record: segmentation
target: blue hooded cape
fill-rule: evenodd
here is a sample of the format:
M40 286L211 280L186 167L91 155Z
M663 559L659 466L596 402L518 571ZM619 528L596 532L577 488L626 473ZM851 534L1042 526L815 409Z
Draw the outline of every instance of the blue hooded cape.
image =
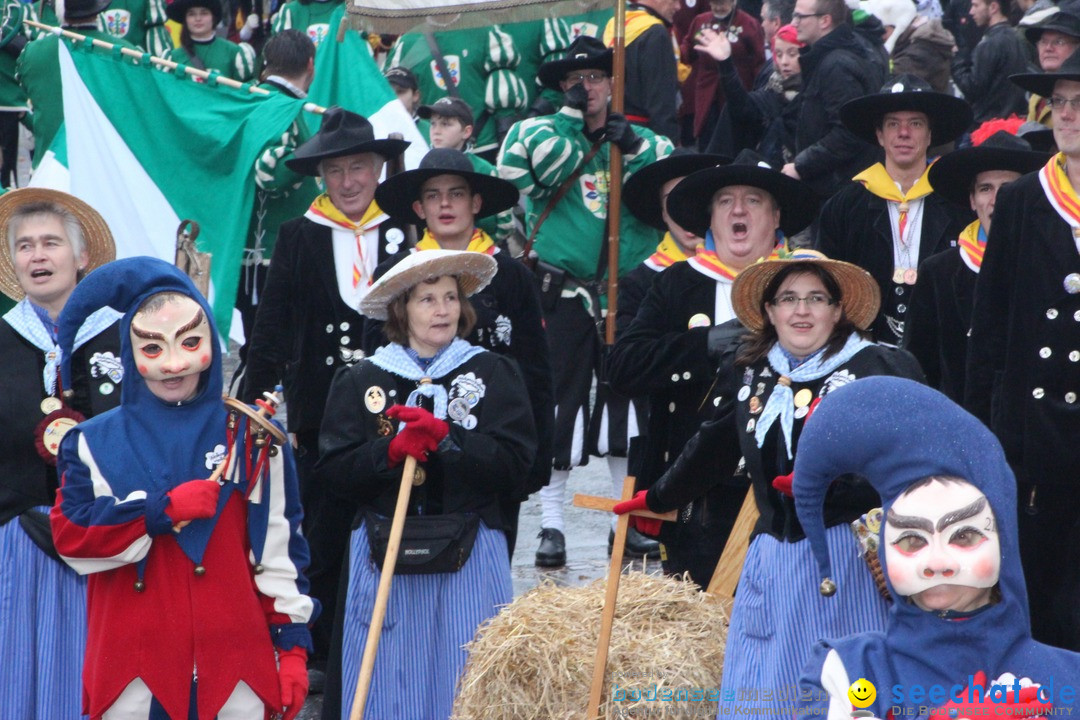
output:
M1016 483L998 440L981 422L937 391L909 380L887 377L871 377L855 381L829 395L803 430L794 471L794 493L797 512L824 579L832 575L821 508L831 480L844 473L862 474L878 490L885 513L913 482L933 474L963 478L985 494L996 518L1001 550L1000 601L965 619L953 621L922 610L889 587L893 600L885 632L822 640L807 671L819 677L822 662L830 649L837 651L852 682L863 677L877 686L877 699L868 709L881 719L896 705L911 709L911 718L929 713L927 698L911 700L913 686L941 686L946 694L966 688L975 672L984 670L990 683L1005 673L1029 678L1051 692L1055 709L1069 707L1080 710L1080 654L1035 642L1031 636L1027 594L1018 550ZM888 579L886 555L881 551L881 563Z

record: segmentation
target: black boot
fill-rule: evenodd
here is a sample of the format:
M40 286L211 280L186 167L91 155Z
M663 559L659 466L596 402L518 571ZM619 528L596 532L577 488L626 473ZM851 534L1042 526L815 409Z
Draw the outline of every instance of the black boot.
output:
M629 527L627 534L625 545L625 552L633 557L639 557L644 556L650 559L660 559L660 545L658 541L650 538L642 534L633 527ZM615 534L613 529L609 534L608 545L608 555L610 556L612 552Z
M560 567L565 565L566 558L564 533L556 529L542 528L538 536L542 540L535 555L535 565L539 567Z

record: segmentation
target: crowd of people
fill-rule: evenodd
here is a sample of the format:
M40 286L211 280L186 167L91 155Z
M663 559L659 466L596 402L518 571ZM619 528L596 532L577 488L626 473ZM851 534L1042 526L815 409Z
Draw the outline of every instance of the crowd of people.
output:
M1043 0L763 0L711 0L703 13L685 0L640 0L627 6L625 104L613 109L614 24L545 20L536 75L511 83L514 35L492 28L489 59L505 90L473 106L447 80L469 81L433 39L424 58L397 50L416 38L369 35L369 46L432 148L414 169L395 169L409 142L379 135L369 118L343 107L328 107L317 126L302 114L263 149L250 173L256 190L236 301L246 338L235 377L225 378L214 308L184 273L160 259L116 256L112 231L94 208L62 191L14 187L19 122L33 127L35 165L64 128L56 36L21 24L39 15L83 35L149 51L293 98L305 98L340 4L300 0L262 9L207 0L69 0L57 10L8 0L0 43L0 151L0 290L16 303L0 320L6 436L0 481L0 635L15 662L3 663L4 718L296 718L309 692L324 692L323 718L350 716L367 640L380 637L364 718L450 718L469 639L509 601L520 505L534 495L542 512L536 566L567 564L566 491L576 468L603 457L617 497L628 474L637 486L615 513L678 511L673 523L632 517L627 552L661 559L664 572L706 588L748 497L757 512L734 600L720 691L720 717L751 707L772 718L815 710L834 718L990 711L1047 715L1076 701L1061 690L1080 683L1080 493L1080 193L1080 9ZM395 512L405 512L403 544L381 629L371 627ZM864 678L879 686L878 700L856 705L847 689ZM964 688L928 703L913 687ZM610 313L607 286L618 280L617 310ZM220 402L226 385L246 414ZM281 392L286 424L272 420Z

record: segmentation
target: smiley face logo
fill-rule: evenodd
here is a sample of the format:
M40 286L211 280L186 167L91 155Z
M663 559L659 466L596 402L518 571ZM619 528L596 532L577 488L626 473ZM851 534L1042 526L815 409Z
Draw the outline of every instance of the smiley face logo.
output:
M848 693L849 700L857 708L865 708L871 705L874 701L876 697L876 688L872 683L864 678L861 678L850 686Z

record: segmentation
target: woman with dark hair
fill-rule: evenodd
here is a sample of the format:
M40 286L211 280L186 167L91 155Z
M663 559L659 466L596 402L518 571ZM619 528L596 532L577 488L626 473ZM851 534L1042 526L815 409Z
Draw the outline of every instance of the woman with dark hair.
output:
M800 433L817 404L832 391L862 376L891 375L922 380L918 364L908 352L872 343L865 336L881 302L874 278L857 266L828 259L816 251L801 250L788 257L759 263L740 272L732 289L732 302L738 319L751 332L737 354L736 369L743 376L735 397L721 403L713 420L705 423L670 469L649 490L616 507L616 513L645 507L658 512L674 509L705 493L711 484L731 475L743 457L759 513L736 593L727 643L720 704L747 702L757 708L774 702L772 716L789 715L794 698L789 694L816 641L821 637L879 630L885 626L886 606L857 550L850 524L879 503L868 483L851 475L837 479L825 504L827 538L835 556L845 560L835 571L851 590L844 598L823 598L807 577L816 572L811 551L796 517L790 481ZM751 700L738 691L744 687L759 691ZM734 432L739 445L729 441Z
M515 497L535 456L536 436L530 403L518 366L513 360L463 341L477 318L466 298L490 283L497 266L492 256L468 251L428 250L405 257L375 283L359 306L363 315L383 321L388 343L357 364L339 371L332 384L320 434L320 455L316 477L357 511L341 582L348 592L336 613L322 717L349 717L386 548L387 531L396 505L405 456L417 458L424 480L411 488L404 531L365 713L365 718L418 717L433 719L450 717L457 681L467 659L463 646L472 639L478 626L513 598L502 507L507 498ZM425 537L434 544L419 547Z
M242 82L254 79L255 54L254 49L246 43L233 43L217 35L215 30L223 18L220 0L174 0L165 8L168 18L182 26L179 47L170 51L166 59L198 69L219 72L221 76Z

